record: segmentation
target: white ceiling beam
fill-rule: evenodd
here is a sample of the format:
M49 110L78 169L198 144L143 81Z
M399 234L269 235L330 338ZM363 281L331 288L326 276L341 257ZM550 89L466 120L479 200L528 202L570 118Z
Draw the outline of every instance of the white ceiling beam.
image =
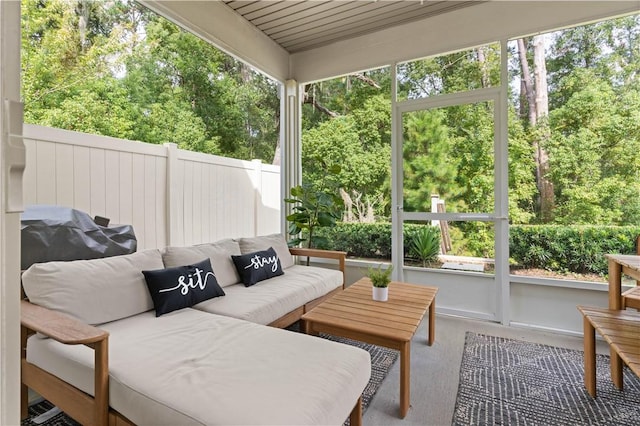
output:
M191 1L139 0L140 3L219 48L226 53L248 64L273 78L282 82L287 81L289 73L289 53L222 2L218 1Z
M640 1L491 1L395 27L309 50L291 54L290 77L300 82L310 82L405 61L463 49L501 40L550 31L569 26L640 11Z

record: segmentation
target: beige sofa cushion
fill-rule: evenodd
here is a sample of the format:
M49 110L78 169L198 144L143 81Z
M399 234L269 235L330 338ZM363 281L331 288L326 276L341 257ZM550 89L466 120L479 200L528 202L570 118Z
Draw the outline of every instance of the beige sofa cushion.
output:
M199 262L206 258L210 259L212 267L219 285L223 287L238 283L240 282L240 278L230 255L241 255L239 243L231 239L226 239L213 243L208 243L185 247L166 247L162 252L162 257L166 267L174 267L192 264Z
M100 259L38 263L28 268L22 276L23 287L26 295L32 303L54 310L66 313L88 324L99 324L116 320L138 314L153 309L153 304L142 271L164 268L160 252L156 248L131 254Z
M271 235L241 238L237 240L242 254L245 254L268 249L269 247L273 247L276 252L281 263L282 268L286 269L294 265L293 257L290 252L286 240L282 234L271 234Z
M193 306L193 308L212 313L228 316L266 325L272 322L297 308L342 286L343 276L341 271L311 266L293 265L284 271L284 274L259 282L252 286L246 287L241 284L225 287L225 297L208 300Z
M157 318L150 312L101 326L109 332L110 406L137 425L341 425L348 416L370 378L370 358L368 352L348 345L328 341L324 339L205 313L191 309L183 309ZM27 357L29 361L69 382L89 394L93 394L93 351L81 345L65 346L50 339L30 338L27 347Z

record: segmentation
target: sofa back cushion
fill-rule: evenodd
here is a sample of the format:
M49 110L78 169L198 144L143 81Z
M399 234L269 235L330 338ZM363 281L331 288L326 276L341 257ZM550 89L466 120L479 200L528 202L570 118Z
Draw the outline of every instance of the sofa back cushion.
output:
M142 270L160 269L164 267L159 249L150 249L131 254L98 259L57 262L37 263L28 268L22 276L23 287L26 295L32 303L54 310L66 313L88 324L95 325L117 320L151 310L154 306L147 287Z
M237 240L240 246L241 254L246 254L258 251L264 251L271 247L274 249L280 261L282 268L286 269L294 265L293 257L290 252L286 240L282 234L271 234L271 235L241 238Z
M162 259L166 268L192 264L202 261L205 258L209 258L218 283L222 287L240 283L240 278L231 257L233 255L238 255L242 254L238 242L231 239L225 239L214 243L209 243L186 247L166 247L162 252Z

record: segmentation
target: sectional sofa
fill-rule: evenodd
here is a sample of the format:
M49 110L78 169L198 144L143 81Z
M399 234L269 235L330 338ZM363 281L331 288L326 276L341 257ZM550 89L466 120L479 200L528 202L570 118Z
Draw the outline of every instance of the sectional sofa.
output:
M284 238L279 235L232 239L189 247L170 247L101 259L35 264L23 273L22 282L27 300L22 300L22 413L26 416L27 388L32 388L84 425L301 424L341 424L349 417L353 425L361 422L360 396L370 377L370 356L365 350L278 328L290 325L313 306L343 288L344 253L287 248ZM337 259L339 270L297 264L292 254Z

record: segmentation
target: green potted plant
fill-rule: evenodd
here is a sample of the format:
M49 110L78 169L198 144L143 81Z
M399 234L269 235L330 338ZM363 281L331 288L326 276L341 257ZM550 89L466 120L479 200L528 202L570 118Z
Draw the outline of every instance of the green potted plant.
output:
M373 286L372 289L372 294L373 300L378 301L388 301L388 286L391 280L391 275L393 268L391 265L385 269L382 268L383 264L380 264L377 268L369 267L367 275L371 281Z

